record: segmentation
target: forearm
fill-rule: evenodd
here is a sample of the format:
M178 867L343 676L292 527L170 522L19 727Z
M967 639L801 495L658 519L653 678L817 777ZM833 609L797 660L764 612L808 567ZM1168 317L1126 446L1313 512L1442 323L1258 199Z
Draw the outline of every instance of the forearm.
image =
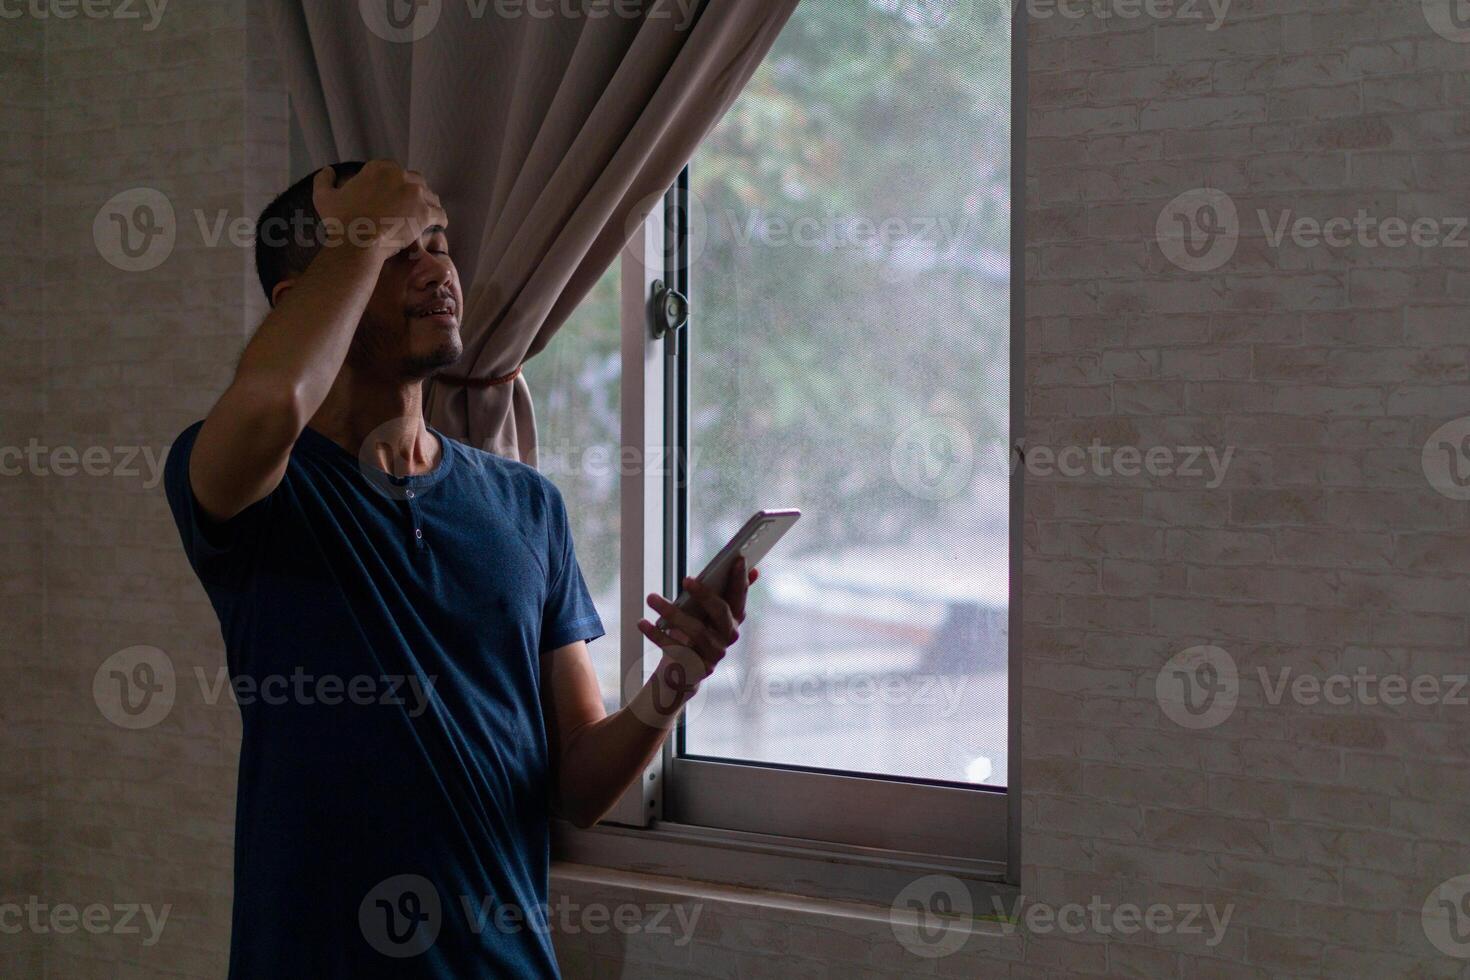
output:
M631 704L597 721L587 723L575 732L561 754L558 798L562 814L580 827L590 827L607 814L632 784L638 781L669 735L684 703L693 695L694 689L678 672L681 667L666 656ZM671 677L669 667L673 663L676 669Z
M242 355L236 375L236 384L254 388L274 388L286 394L302 427L316 413L326 398L346 358L351 342L374 290L385 258L382 249L340 243L322 249L261 325Z

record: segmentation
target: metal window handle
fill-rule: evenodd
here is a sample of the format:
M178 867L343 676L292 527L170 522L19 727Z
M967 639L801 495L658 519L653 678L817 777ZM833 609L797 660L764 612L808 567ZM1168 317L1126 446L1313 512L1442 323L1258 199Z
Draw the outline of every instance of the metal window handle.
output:
M653 335L656 340L670 334L676 332L688 324L690 316L690 304L687 297L660 280L653 283L652 306Z

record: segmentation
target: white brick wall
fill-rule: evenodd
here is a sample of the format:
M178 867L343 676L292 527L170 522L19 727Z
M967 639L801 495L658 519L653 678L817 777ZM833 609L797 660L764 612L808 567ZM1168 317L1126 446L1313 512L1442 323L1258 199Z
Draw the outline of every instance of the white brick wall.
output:
M1427 942L1420 909L1436 884L1470 870L1469 707L1272 704L1257 670L1327 677L1337 672L1449 675L1466 672L1470 505L1435 493L1420 467L1425 439L1444 422L1470 413L1470 343L1464 330L1470 249L1272 246L1255 215L1429 217L1469 215L1470 48L1433 33L1418 0L1234 2L1218 30L1196 23L1032 17L1028 187L1027 439L1032 446L1205 446L1235 451L1222 484L1181 477L1032 477L1027 480L1023 890L1028 900L1054 906L1093 899L1234 905L1232 921L1218 946L1176 936L1031 935L1015 953L1005 941L972 936L962 953L932 962L904 955L885 927L867 930L851 976L1470 977L1470 967ZM1169 721L1156 699L1155 677L1173 655L1200 643L1224 647L1241 672L1239 706L1220 726L1196 732ZM1191 273L1170 263L1156 241L1158 215L1175 196L1203 186L1228 192L1240 211L1241 235L1234 257L1217 269ZM801 948L749 943L725 926L685 951L678 976L832 975ZM670 976L610 938L564 940L577 975Z
M1444 422L1470 413L1470 249L1273 246L1256 216L1448 218L1470 212L1470 47L1435 34L1419 0L1234 0L1219 28L1173 19L1032 18L1027 281L1027 439L1032 446L1203 446L1235 453L1220 485L1188 476L1031 476L1025 529L1024 894L1034 903L1230 904L1234 916L1218 945L1162 934L972 937L961 953L931 961L906 954L883 921L830 922L808 912L710 901L692 944L676 947L614 933L558 937L569 976L799 976L1470 977L1470 967L1430 946L1419 911L1438 882L1470 871L1470 717L1465 706L1274 703L1258 673L1451 675L1467 667L1470 504L1437 494L1420 468L1423 443ZM284 95L241 1L170 8L159 28L79 20L6 26L6 77L37 93L45 35L45 93L5 108L6 253L3 441L161 444L209 407L260 309L247 252L203 248L191 230L159 271L125 275L98 259L90 224L102 200L133 185L155 186L183 206L250 215L285 181ZM128 480L6 479L5 655L0 665L2 898L39 890L54 901L174 903L163 941L148 950L123 937L0 937L0 974L39 977L38 944L54 976L220 976L228 934L230 841L237 721L227 704L203 705L191 685L164 725L130 734L101 719L89 693L93 673L109 652L139 642L167 649L181 673L220 662L218 630L178 551L161 492ZM1239 705L1219 726L1194 731L1168 720L1154 682L1169 658L1200 643L1222 647L1240 670ZM1204 186L1227 192L1240 214L1240 240L1228 262L1200 272L1174 266L1154 238L1160 213L1177 195ZM612 904L649 895L568 885L555 894ZM45 248L33 253L42 198L35 184L45 132Z
M4 357L7 379L2 444L23 447L32 436L48 447L141 447L158 454L186 422L203 415L226 381L261 305L248 250L204 247L191 212L253 215L285 178L284 91L271 58L248 33L264 29L241 0L169 7L152 30L144 20L84 17L6 19L4 42L7 83ZM92 697L93 675L109 654L137 643L165 649L182 677L196 664L212 670L221 662L218 626L181 553L163 493L139 476L6 477L1 481L9 559L4 575L3 754L4 817L0 817L1 900L37 896L49 905L171 904L160 943L146 948L138 935L0 933L0 976L43 976L38 951L45 947L45 975L61 977L221 977L228 945L237 715L230 702L207 706L192 684L180 684L180 702L163 723L144 732L125 731L104 719ZM93 238L93 219L110 196L141 185L162 191L177 208L179 242L164 264L149 272L123 272L104 261Z
M36 695L35 674L41 661L43 579L40 488L28 478L0 478L0 509L6 515L0 533L7 559L0 578L0 716L0 866L0 903L18 901L41 889L45 801L42 789L44 713ZM43 163L42 32L39 22L8 25L0 35L0 86L8 93L0 113L0 192L7 203L0 218L0 251L7 271L0 283L0 366L0 444L18 445L39 428L42 412L44 319L41 289L44 237L39 187ZM0 976L39 976L41 948L36 936L0 936Z

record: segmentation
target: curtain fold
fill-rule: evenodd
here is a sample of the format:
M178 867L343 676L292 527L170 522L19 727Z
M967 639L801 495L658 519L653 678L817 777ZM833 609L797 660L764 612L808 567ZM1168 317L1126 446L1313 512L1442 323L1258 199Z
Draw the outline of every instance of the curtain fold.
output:
M798 0L646 0L640 3L547 2L506 5L490 0L366 0L328 4L304 0L268 0L288 85L315 167L346 159L392 158L424 173L446 203L453 252L465 285L464 358L427 388L428 421L447 435L496 453L535 464L535 422L530 390L518 368L542 350L615 259L625 242L750 79L797 5Z

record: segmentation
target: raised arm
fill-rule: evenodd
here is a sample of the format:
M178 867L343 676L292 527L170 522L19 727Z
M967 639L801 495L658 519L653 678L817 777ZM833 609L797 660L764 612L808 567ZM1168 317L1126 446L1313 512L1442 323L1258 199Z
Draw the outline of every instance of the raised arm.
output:
M276 286L272 310L244 351L232 383L207 416L191 454L189 474L194 495L205 512L216 520L228 520L271 493L283 478L293 445L327 396L345 360L355 332L387 258L417 242L427 227L448 225L442 205L420 176L389 161L372 161L338 188L331 167L316 175L313 198L322 225L306 232L321 233L322 247L299 278ZM293 221L292 235L304 232Z

